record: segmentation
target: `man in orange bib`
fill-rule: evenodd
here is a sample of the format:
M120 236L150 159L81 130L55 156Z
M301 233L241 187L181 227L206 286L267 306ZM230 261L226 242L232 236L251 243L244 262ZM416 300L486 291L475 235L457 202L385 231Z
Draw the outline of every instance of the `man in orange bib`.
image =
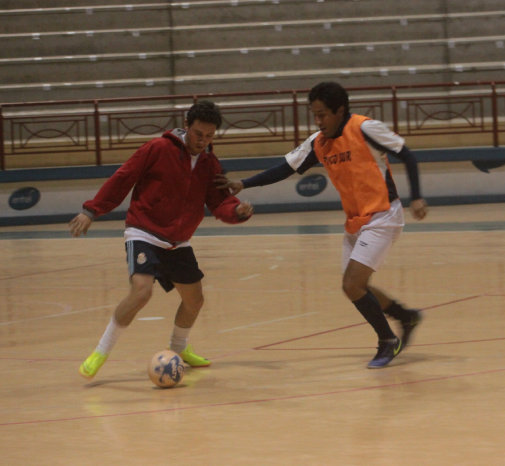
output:
M339 193L346 218L342 257L344 292L378 335L378 350L375 356L368 364L368 368L381 368L389 364L409 342L412 332L421 320L420 311L405 308L382 292L369 284L372 273L382 264L391 246L400 234L404 226L403 209L392 176L387 157L389 153L404 162L409 179L411 199L410 208L414 217L419 220L427 215L427 206L420 193L417 160L404 144L404 139L389 130L384 123L364 116L350 113L348 95L345 89L336 82L322 82L310 90L309 104L319 130L308 138L298 147L286 155L283 163L244 180L233 181L220 174L216 179L218 187L229 190L233 196L245 188L270 184L283 180L296 172L300 174L319 163L324 166L331 181ZM402 330L402 337L395 336L384 314L399 320Z

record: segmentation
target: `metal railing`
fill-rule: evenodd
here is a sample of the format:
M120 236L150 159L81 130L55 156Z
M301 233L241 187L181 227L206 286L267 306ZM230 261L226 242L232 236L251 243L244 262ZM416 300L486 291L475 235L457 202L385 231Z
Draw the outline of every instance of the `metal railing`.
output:
M93 164L102 165L104 152L131 149L169 129L183 126L185 111L196 101L203 98L213 100L222 107L223 123L214 140L215 145L241 144L290 143L294 147L316 129L311 121L307 98L308 89L297 90L187 95L170 95L153 97L11 103L0 104L0 170L8 168L7 160L38 154L62 154L84 153L92 154ZM406 137L429 138L453 135L464 137L477 134L485 136L484 145L499 147L501 134L505 131L505 81L495 82L437 83L433 84L348 88L351 100L351 111L384 121L395 131Z

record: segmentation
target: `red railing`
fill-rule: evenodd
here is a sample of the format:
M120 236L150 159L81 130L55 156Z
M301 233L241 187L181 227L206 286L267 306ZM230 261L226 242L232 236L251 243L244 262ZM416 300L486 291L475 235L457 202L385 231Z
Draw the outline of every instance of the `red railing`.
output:
M296 147L304 137L316 130L311 120L306 98L308 89L297 90L188 95L173 95L153 97L63 101L8 103L0 105L0 169L6 170L8 158L26 156L31 154L92 153L94 164L101 165L103 152L137 148L140 141L155 137L165 130L183 125L185 112L195 100L206 98L219 103L222 109L224 122L215 139L215 144L240 144L288 142ZM397 132L404 136L424 138L451 135L469 136L477 134L488 135L490 139L482 145L499 146L499 135L505 131L505 81L495 82L440 83L422 85L348 88L351 99L351 110L386 122Z

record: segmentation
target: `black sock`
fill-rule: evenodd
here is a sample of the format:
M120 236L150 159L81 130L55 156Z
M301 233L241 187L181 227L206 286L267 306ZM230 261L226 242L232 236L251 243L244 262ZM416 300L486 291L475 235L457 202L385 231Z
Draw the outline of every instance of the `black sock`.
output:
M366 294L361 298L353 302L353 303L366 320L370 323L376 332L380 340L394 339L396 337L389 325L382 311L379 303L375 296L368 290Z
M385 314L390 316L402 322L409 321L412 315L413 311L405 308L401 305L394 301L393 300L391 305L383 311Z

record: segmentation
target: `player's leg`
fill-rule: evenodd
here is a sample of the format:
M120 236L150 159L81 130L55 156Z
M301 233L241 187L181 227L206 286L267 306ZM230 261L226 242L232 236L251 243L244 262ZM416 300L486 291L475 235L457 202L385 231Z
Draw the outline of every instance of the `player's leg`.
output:
M368 364L368 368L377 368L386 366L402 350L402 342L393 332L382 310L381 304L378 299L370 289L369 282L372 275L384 260L394 240L400 232L401 228L371 228L365 229L354 235L346 233L344 237L343 260L344 269L343 282L343 289L345 294L353 303L358 310L377 333L379 341L377 354Z
M383 313L379 302L374 294L370 290L368 286L370 278L374 271L373 269L351 258L344 273L342 286L344 292L367 321L373 328L377 334L380 340L384 340L395 339L396 337Z
M107 359L121 333L132 321L140 309L146 305L152 295L153 279L153 275L139 274L133 274L130 280L130 289L128 294L118 305L97 346L93 352L81 365L79 369L80 374L85 377L90 378L94 376Z
M188 284L174 283L175 286L181 297L181 301L175 317L174 327L170 341L170 349L180 354L184 361L193 367L202 367L211 365L209 360L194 353L192 345L188 344L189 334L198 316L199 312L203 305L204 300L201 281L196 283Z
M152 289L158 263L155 248L148 244L141 241L127 241L125 245L128 268L130 279L130 287L128 295L118 304L109 323L96 348L88 358L81 364L79 371L82 376L89 378L94 376L105 362L121 333L131 322L139 310L146 305L152 294Z
M174 321L175 325L185 328L189 328L193 326L203 305L204 301L202 286L202 281L197 281L199 282L189 284L175 283L174 284L181 298L181 302L177 311Z
M404 224L403 210L400 202L397 200L391 203L391 207L389 211L380 213L374 215L370 224L365 227L365 242L370 243L378 253L374 260L375 265L371 266L376 270L385 258L387 253L392 245L400 235ZM412 333L421 320L421 314L419 310L413 309L407 309L388 296L383 291L369 285L368 289L372 292L379 302L382 310L385 314L401 322L402 332L401 336L403 347L405 347L409 344Z
M170 340L170 350L179 353L184 361L193 367L203 367L212 364L207 359L194 353L192 346L188 344L189 334L197 318L204 301L201 280L205 274L200 270L192 248L188 246L166 251L163 260L163 281L159 280L167 291L168 284L175 287L181 298L181 302L176 313L173 331Z
M174 326L170 342L170 349L180 354L183 360L192 367L204 367L212 364L209 360L194 353L192 345L188 344L189 334L198 316L199 312L203 305L204 299L202 289L201 281L190 284L173 283L181 297L181 301L175 317Z
M124 327L129 326L136 315L147 303L151 299L154 281L154 277L152 275L136 273L130 278L130 288L128 296L121 301L115 310L114 315L114 319L119 326Z
M422 316L420 311L416 309L409 309L404 307L399 303L389 297L380 290L372 286L369 286L370 291L375 295L381 306L382 311L387 315L399 321L402 328L402 333L401 338L404 349L411 341L412 333L422 320Z

